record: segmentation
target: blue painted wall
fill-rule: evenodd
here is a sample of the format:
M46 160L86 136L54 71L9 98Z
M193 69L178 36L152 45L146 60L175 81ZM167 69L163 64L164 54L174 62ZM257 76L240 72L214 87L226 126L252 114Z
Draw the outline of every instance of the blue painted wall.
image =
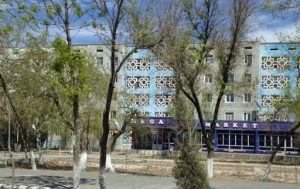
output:
M296 68L297 64L296 61L298 56L300 56L300 44L298 43L262 43L260 49L260 54L259 77L259 82L258 101L260 104L261 109L260 109L259 113L274 113L274 108L267 108L263 107L262 99L263 95L284 95L287 91L289 89L264 89L262 86L263 83L262 78L264 76L284 76L289 77L289 81L290 91L294 90L297 85L297 76L298 72ZM289 59L290 65L288 68L284 69L263 69L263 58L265 57L285 57Z
M143 59L145 58L150 60L150 70L137 70L133 71L129 70L126 63L125 70L125 80L124 82L127 94L149 94L149 105L147 106L138 106L139 111L144 112L149 112L149 116L155 116L155 112L167 112L168 107L156 106L155 104L155 100L156 94L171 94L175 93L175 89L162 89L156 88L156 77L161 76L174 76L174 72L172 71L164 70L158 70L156 69L157 59L151 51L144 49L140 49L142 50L139 50L131 56L131 59ZM127 77L131 77L129 76L149 76L150 78L150 87L148 88L136 88L132 89L127 87Z

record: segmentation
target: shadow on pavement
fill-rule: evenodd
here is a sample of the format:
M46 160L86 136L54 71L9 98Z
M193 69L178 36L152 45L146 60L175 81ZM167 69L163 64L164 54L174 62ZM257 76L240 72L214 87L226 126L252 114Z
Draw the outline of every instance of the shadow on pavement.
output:
M51 176L42 175L40 176L17 176L15 180L16 185L36 186L43 187L49 187L57 189L60 189L73 188L73 178L71 177ZM97 183L95 179L90 179L82 178L80 182L81 184L96 185ZM0 179L0 183L5 184L10 184L11 182L11 177L1 177Z

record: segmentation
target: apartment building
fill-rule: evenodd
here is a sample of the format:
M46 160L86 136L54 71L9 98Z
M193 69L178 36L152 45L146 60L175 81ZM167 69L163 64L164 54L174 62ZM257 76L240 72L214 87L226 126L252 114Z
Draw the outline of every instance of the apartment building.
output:
M297 87L298 69L298 56L300 53L300 44L290 43L261 43L258 41L249 41L241 44L239 51L239 58L235 61L234 66L229 75L228 89L223 98L218 117L219 120L215 135L215 147L216 151L232 151L265 152L271 150L272 146L278 143L291 128L292 122L281 122L291 120L286 116L277 117L279 122L268 122L270 117L274 112L273 100L283 95L290 85L291 89ZM115 119L118 115L127 110L128 107L136 108L141 112L142 118L135 120L139 123L145 125L148 129L148 135L140 138L136 132L131 141L125 141L125 143L132 145L133 148L152 149L157 150L168 149L173 146L176 139L176 130L174 121L168 111L168 106L174 99L175 88L176 84L172 68L162 61L157 58L148 50L144 49L140 49L133 54L124 65L118 76L116 83L116 93L122 92L126 96L116 95L115 102L112 108L111 119ZM217 95L215 88L218 71L218 64L215 52L213 50L208 57L206 63L209 64L209 71L205 72L200 78L198 82L201 89L204 93L199 96L202 101L206 101L205 117L208 128ZM108 47L104 45L82 45L81 47L90 52L95 59L104 70L108 70L110 60ZM287 139L282 147L283 151L295 151L294 141L293 136ZM119 45L117 54L120 59L132 48L124 45ZM196 124L197 131L201 130L200 124ZM120 109L120 104L127 108ZM203 95L207 95L204 99Z

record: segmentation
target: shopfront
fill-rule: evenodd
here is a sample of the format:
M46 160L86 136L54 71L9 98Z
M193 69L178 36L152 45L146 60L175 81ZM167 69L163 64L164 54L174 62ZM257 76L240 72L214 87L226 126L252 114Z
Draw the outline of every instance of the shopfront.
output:
M217 121L216 131L214 135L215 147L215 151L226 152L262 153L268 153L283 140L284 140L281 147L281 151L288 153L295 154L299 153L299 146L296 145L297 141L300 136L298 132L295 135L286 137L291 129L293 124L290 122L261 122L239 121ZM135 140L133 136L133 148L141 149L166 150L175 147L178 140L179 132L188 132L187 130L181 131L184 129L176 127L176 122L169 118L164 118L151 117L147 118L140 118L135 121L145 127L149 130L146 137L138 139L138 133L135 133ZM203 144L201 133L201 127L199 123L193 124L199 135L199 144ZM210 121L206 121L205 126L208 132L210 131ZM205 150L205 145L203 145L203 150ZM147 146L147 148L142 148L142 146Z

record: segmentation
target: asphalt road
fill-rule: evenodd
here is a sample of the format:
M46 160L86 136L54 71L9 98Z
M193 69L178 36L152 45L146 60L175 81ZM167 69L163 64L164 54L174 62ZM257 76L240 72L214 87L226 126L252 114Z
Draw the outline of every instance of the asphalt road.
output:
M49 187L57 189L63 189L72 188L72 171L63 171L41 170L33 171L25 169L16 169L16 181L17 185L37 186L44 187ZM107 183L108 189L175 189L175 180L171 177L145 176L126 174L113 173L111 174L107 174ZM218 189L263 189L299 189L300 185L293 184L275 183L265 183L254 181L228 181L216 180L214 179L210 181L212 186ZM97 176L97 172L82 172L81 187L83 189L99 189ZM0 184L10 184L10 179L11 169L4 168L0 168Z

